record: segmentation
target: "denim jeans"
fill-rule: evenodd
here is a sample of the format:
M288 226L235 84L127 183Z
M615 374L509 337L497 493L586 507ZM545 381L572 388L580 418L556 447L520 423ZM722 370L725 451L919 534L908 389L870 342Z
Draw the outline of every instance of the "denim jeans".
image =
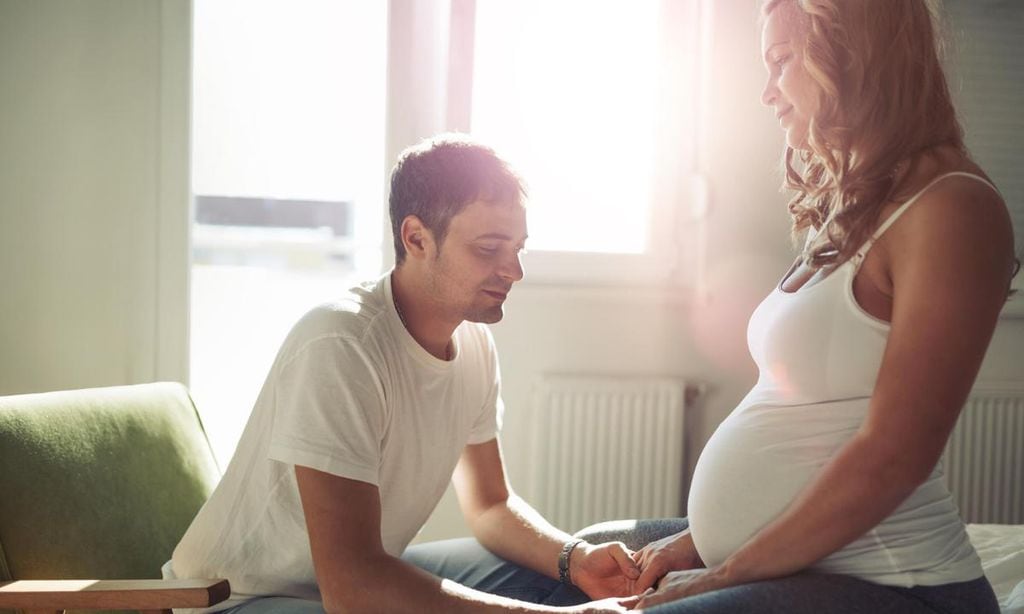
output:
M645 610L654 614L1000 614L997 601L987 580L983 577L973 581L936 586L921 586L906 588L879 585L848 576L810 573L801 573L789 577L740 585L691 597ZM402 556L404 560L435 575L481 591L529 602L556 606L578 604L589 600L584 593L541 574L506 561L485 550L474 538L462 538L410 546ZM600 523L576 534L592 543L621 541L634 551L654 540L680 532L689 526L685 518ZM232 614L323 614L320 602L279 597L252 600L228 611Z
M730 613L779 614L999 614L999 606L988 580L984 577L972 581L935 586L918 586L907 588L880 585L849 576L805 572L788 577L740 585L695 596L643 610L652 614L726 614ZM689 526L685 518L664 520L618 521L594 525L577 534L592 543L621 540L631 549L635 550L652 541L678 532Z

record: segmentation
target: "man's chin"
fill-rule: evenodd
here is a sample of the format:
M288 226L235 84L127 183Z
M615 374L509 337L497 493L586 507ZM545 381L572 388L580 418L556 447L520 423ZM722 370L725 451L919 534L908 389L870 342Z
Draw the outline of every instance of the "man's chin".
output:
M484 309L477 310L467 315L466 320L472 322L487 324L493 324L501 321L504 315L503 309L503 305L498 305Z

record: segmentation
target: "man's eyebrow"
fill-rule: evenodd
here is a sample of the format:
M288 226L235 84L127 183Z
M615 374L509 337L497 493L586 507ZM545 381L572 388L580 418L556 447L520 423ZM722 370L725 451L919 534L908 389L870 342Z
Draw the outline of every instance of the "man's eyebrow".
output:
M514 241L514 238L512 236L502 233L488 233L477 236L474 240L485 240L492 239L508 241ZM522 238L522 241L525 241L528 237L528 235Z

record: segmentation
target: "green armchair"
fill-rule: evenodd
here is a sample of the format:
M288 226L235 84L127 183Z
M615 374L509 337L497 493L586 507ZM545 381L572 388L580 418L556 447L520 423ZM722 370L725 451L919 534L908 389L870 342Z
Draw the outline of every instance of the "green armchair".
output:
M0 397L0 613L7 614L12 610L57 612L67 609L164 611L174 608L206 607L228 598L230 590L226 579L161 581L161 567L221 476L192 400L184 386L173 383L148 384Z

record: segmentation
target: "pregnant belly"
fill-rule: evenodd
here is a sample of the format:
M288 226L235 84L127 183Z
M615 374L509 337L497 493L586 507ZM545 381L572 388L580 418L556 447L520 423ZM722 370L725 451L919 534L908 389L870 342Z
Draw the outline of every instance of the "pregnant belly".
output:
M867 403L866 399L833 403L782 407L759 405L738 408L716 430L700 455L691 484L688 505L690 526L696 548L707 566L720 564L759 530L782 513L844 443L850 439L863 421Z

